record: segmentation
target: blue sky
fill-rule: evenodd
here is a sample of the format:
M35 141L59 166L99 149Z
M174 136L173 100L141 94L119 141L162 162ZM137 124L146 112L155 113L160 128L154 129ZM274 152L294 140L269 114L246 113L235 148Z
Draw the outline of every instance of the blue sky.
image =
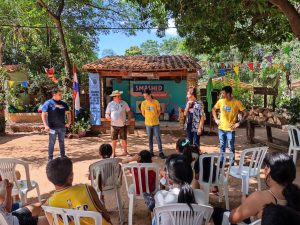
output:
M151 32L145 31L138 31L135 36L126 36L125 34L119 33L112 33L108 35L100 35L99 38L100 40L98 46L99 50L98 51L98 57L100 58L104 49L113 49L117 54L118 55L123 55L126 49L134 45L140 46L140 44L150 39L155 40L156 40L160 43L161 43L163 39L167 39L169 38L178 36L177 33L176 29L172 28L166 30L166 35L164 38L160 38L156 36L155 32L157 32L155 30L149 31ZM172 25L172 23L170 27L174 27Z

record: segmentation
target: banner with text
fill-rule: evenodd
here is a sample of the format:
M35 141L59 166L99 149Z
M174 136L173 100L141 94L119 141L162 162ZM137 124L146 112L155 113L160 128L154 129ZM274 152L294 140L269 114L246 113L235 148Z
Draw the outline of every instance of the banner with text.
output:
M99 74L91 73L89 73L89 92L90 112L90 121L92 125L101 125L101 115L100 92L100 85Z

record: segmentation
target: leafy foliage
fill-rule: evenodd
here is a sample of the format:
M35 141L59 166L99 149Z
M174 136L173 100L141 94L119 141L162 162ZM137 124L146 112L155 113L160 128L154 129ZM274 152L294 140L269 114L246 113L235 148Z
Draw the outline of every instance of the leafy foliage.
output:
M140 46L142 50L142 54L145 55L157 55L161 54L159 52L159 45L157 41L153 40L148 40L144 42Z
M142 55L143 51L142 53L142 49L137 46L133 46L129 47L129 48L125 50L125 56L131 56Z

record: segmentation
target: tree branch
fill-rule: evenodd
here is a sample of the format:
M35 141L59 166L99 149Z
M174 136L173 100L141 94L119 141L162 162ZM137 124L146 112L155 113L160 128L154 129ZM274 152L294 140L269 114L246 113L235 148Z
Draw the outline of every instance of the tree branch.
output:
M102 7L94 5L88 2L83 3L88 6L93 7L93 8L105 11L112 11L112 12L121 16L126 16L121 13L113 9L109 8Z
M295 35L299 40L300 38L300 15L296 8L287 0L268 0L269 2L275 6L281 11L284 13L288 20L290 24L292 30Z
M60 18L61 14L62 14L64 7L65 4L63 3L65 3L64 0L61 0L59 7L58 7L56 15Z
M51 17L56 20L60 20L59 19L57 16L57 15L54 14L50 9L46 3L42 0L37 0L37 3L43 8L44 8Z

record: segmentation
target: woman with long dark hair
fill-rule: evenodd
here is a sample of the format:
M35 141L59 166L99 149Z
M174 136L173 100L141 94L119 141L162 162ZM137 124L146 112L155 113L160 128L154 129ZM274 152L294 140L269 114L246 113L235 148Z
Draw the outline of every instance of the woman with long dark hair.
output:
M205 116L203 103L201 101L197 100L196 93L196 88L192 87L191 87L187 93L187 99L188 99L185 110L184 109L184 114L186 117L184 127L187 133L187 136L191 144L196 144L200 147L200 136L202 133L204 124Z
M300 213L300 190L298 186L292 183L296 177L296 169L295 165L289 155L285 153L274 152L267 155L265 159L265 171L266 183L268 190L254 192L248 197L243 196L241 205L234 209L230 212L229 221L232 225L243 221L249 223L251 222L248 218L252 217L261 218L265 206L271 203L288 207ZM214 223L216 225L221 224L224 210L217 208L216 207L213 215Z

